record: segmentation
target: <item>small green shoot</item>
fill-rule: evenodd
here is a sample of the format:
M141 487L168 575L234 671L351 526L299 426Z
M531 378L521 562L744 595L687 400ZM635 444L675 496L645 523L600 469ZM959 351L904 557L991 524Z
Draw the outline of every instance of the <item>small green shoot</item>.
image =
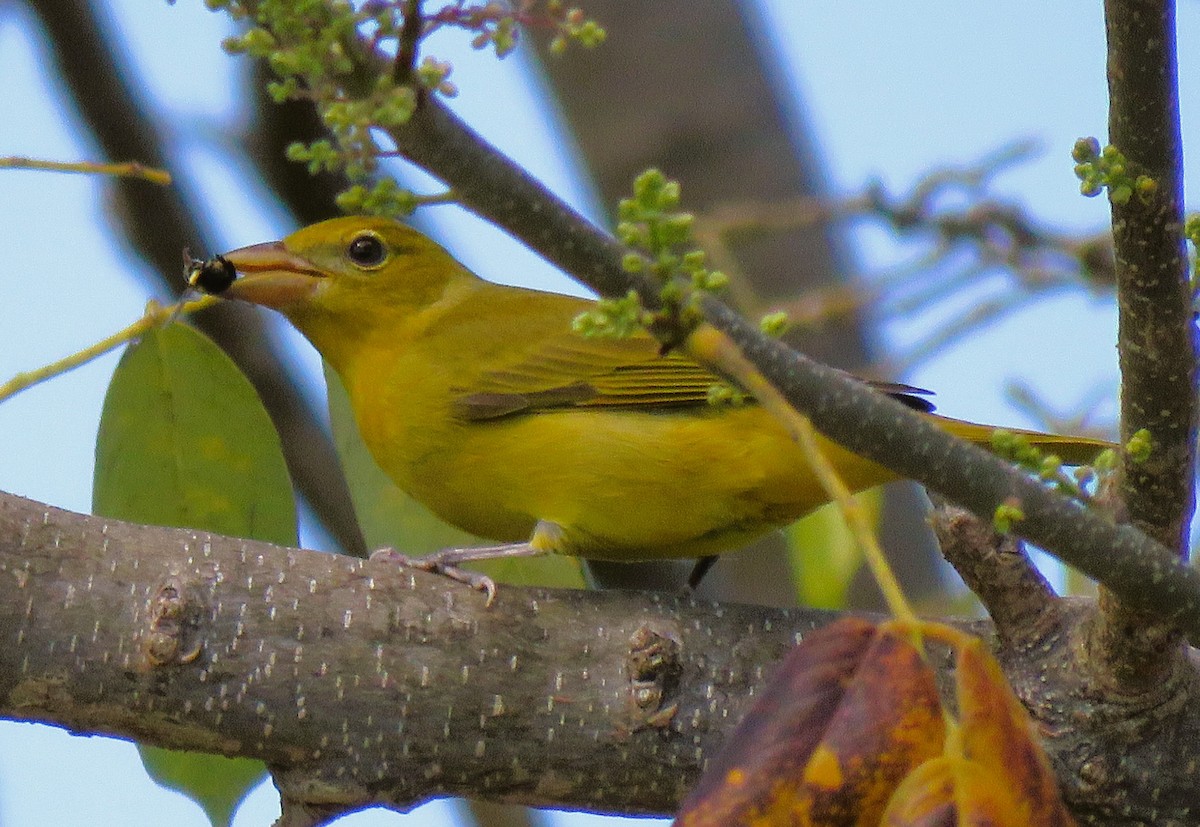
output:
M1135 193L1142 203L1150 203L1157 193L1158 185L1154 179L1145 175L1134 176L1129 172L1127 159L1114 145L1108 145L1102 148L1095 137L1077 139L1071 154L1076 163L1074 171L1081 182L1080 191L1085 197L1094 197L1107 188L1111 202L1118 205L1126 205Z
M1146 462L1152 454L1152 440L1151 433L1146 429L1140 429L1132 435L1125 445L1126 454L1132 463L1137 464Z
M998 534L1009 534L1012 530L1014 524L1025 519L1025 515L1018 500L1010 498L996 507L993 517L993 526Z

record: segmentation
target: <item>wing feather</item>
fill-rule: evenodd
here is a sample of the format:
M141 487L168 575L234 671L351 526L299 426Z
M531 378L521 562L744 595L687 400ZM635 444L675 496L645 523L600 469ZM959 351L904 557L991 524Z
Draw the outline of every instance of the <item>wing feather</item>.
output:
M460 416L470 421L487 420L544 410L577 407L658 410L709 404L710 388L726 381L689 358L674 352L663 355L660 343L646 334L618 339L563 334L546 340L539 349L514 365L482 374L469 391L464 389L456 402ZM930 393L904 384L871 382L874 387L919 410L932 411L933 405L918 396Z

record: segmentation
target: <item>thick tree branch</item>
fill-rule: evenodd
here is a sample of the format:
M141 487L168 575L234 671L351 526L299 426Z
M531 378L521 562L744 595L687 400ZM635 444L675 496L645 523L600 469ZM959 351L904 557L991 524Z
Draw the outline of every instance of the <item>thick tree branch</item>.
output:
M804 631L830 619L833 613L705 604L661 594L549 591L503 586L490 610L481 594L441 578L378 561L279 548L263 543L82 516L0 493L0 716L48 721L79 731L110 733L157 745L263 758L272 766L284 795L297 803L360 806L378 802L404 808L429 797L458 792L492 800L629 812L670 813L775 663ZM631 678L630 660L642 648L657 645L667 653L661 673Z
M1166 779L1145 767L1161 765L1164 759L1161 734L1175 740L1196 738L1195 722L1173 731L1181 705L1191 704L1199 687L1196 654L1166 660L1167 668L1157 670L1157 682L1130 693L1125 685L1116 685L1109 660L1096 657L1090 643L1104 616L1096 602L1057 598L1013 537L997 535L990 525L957 507L942 505L935 509L933 525L946 556L984 603L996 623L996 653L1014 690L1034 717L1062 785L1065 800L1077 818L1086 823L1186 824L1195 822L1194 793L1183 789L1197 780ZM1162 795L1179 800L1179 809L1156 808ZM1186 776L1194 776L1200 768L1184 767Z
M1182 229L1182 160L1175 52L1174 3L1170 0L1106 0L1105 14L1108 43L1109 141L1126 156L1129 175L1153 178L1153 190L1138 189L1125 203L1111 202L1119 307L1118 353L1122 377L1121 434L1124 441L1143 428L1152 436L1152 452L1146 461L1125 464L1121 495L1133 525L1186 558L1188 529L1194 508L1194 466L1197 429L1196 340ZM1177 653L1178 631L1171 625L1153 621L1122 595L1120 601L1105 591L1101 597L1105 612L1094 633L1094 651L1109 664L1114 677L1130 689L1155 686Z
M67 512L0 493L0 717L48 722L82 732L119 735L154 745L264 758L284 795L285 817L298 825L375 803L404 809L426 798L459 793L488 800L631 813L671 813L772 672L772 666L803 633L838 616L834 613L704 603L656 593L555 591L504 586L490 610L480 594L438 577L375 561L298 550L179 529L140 526ZM1183 661L1154 694L1132 699L1097 688L1077 631L1095 614L1093 604L1076 604L1035 627L1019 646L999 643L1008 678L1037 720L1075 814L1108 825L1192 823L1200 762L1200 714L1196 660ZM648 653L662 656L660 669L644 671Z
M1144 428L1150 431L1154 444L1149 460L1128 466L1121 492L1133 523L1165 545L1186 555L1188 529L1194 505L1193 477L1197 422L1196 365L1197 344L1183 235L1182 159L1175 51L1174 3L1169 0L1106 0L1105 11L1108 38L1109 124L1110 142L1127 157L1130 175L1148 175L1155 181L1154 193L1111 204L1120 309L1118 349L1122 376L1122 440Z

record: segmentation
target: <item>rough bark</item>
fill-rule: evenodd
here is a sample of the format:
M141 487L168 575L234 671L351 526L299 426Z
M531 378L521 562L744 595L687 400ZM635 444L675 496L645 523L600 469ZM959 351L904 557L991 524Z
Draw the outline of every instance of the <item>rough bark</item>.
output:
M1120 495L1131 523L1186 559L1189 528L1194 509L1195 448L1197 432L1197 341L1183 237L1182 157L1177 80L1174 4L1171 0L1107 0L1105 14L1108 45L1109 141L1126 157L1129 177L1149 176L1152 188L1137 187L1134 196L1123 202L1111 199L1119 317L1118 353L1121 372L1121 435L1124 442L1143 428L1150 433L1152 449L1145 460L1125 463ZM1106 589L1101 594L1102 615L1093 630L1092 649L1108 665L1114 681L1127 693L1154 692L1179 655L1179 628L1136 608Z
M660 593L558 591L504 587L490 610L481 595L443 579L387 564L181 530L142 526L69 513L11 495L0 498L0 717L53 723L79 732L112 734L157 745L266 759L284 796L285 818L298 825L375 803L403 809L427 798L459 793L486 800L626 813L670 813L791 644L838 613L708 603ZM1197 659L1185 660L1155 696L1132 701L1092 684L1078 630L1096 611L1092 604L1070 604L1019 642L1001 643L999 654L1016 691L1034 714L1075 813L1096 824L1193 824L1200 745Z

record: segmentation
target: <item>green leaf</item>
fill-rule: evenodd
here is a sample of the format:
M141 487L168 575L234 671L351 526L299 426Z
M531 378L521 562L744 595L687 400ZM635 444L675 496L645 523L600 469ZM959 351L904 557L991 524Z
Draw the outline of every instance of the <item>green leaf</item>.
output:
M263 761L244 758L231 758L203 753L176 751L147 746L138 746L143 764L152 779L161 786L178 791L195 801L203 808L212 825L229 825L238 805L248 792L262 780L266 772Z
M130 521L191 528L293 546L298 544L294 497L278 436L253 387L218 347L194 329L179 323L151 331L124 352L106 395L97 442L92 506L96 514ZM140 747L143 762L152 779L197 801L214 825L228 824L240 799L266 775L262 761Z
M840 609L844 607L850 583L863 562L862 554L835 504L829 504L788 527L783 532L795 577L800 605L816 608ZM855 496L867 513L870 524L878 526L882 506L882 489L875 488Z
M368 546L375 549L390 547L407 554L426 554L442 548L492 544L446 523L396 486L374 460L359 434L347 394L337 374L327 364L325 368L330 415L335 445L345 471L353 503ZM537 585L551 587L586 588L581 560L559 555L550 555L545 557L476 562L469 567L487 574L497 581L517 585Z
M190 528L296 546L297 521L291 484L277 433L251 384L217 346L191 327L178 323L151 331L125 351L107 391L97 441L92 507L96 514L131 521Z

